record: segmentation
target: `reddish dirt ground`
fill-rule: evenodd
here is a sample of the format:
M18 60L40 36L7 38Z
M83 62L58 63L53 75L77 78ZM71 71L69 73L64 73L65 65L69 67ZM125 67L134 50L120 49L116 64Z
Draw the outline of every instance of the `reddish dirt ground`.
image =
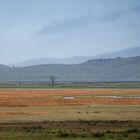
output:
M65 106L74 105L140 105L140 98L118 98L104 97L106 98L98 97L93 97L96 95L120 95L127 96L131 95L131 96L135 95L140 96L140 89L83 89L85 90L81 89L72 90L74 89L58 90L34 90L28 89L30 90L20 89L1 89L0 92L0 107L23 107L42 106L53 106L58 105L62 106L67 105ZM62 98L65 96L74 96L77 98L70 100L66 100Z

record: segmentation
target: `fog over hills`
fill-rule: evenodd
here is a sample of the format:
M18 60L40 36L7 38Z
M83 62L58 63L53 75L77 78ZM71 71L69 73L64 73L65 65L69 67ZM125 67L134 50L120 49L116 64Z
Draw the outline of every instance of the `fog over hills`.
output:
M120 57L125 58L129 57L140 56L140 46L136 46L138 47L129 48L127 49L114 52L102 54L96 56L95 58L113 58Z
M140 56L136 56L138 57L123 58L111 59L93 59L81 64L66 64L53 64L37 65L25 67L13 68L6 66L0 65L0 81L49 81L50 79L49 80L50 75L55 75L56 77L56 81L93 81L91 82L98 81L140 81Z
M127 49L114 52L110 53L102 54L95 56L79 56L75 57L63 58L59 59L61 58L40 58L36 59L28 60L27 61L15 64L11 64L14 65L17 67L21 67L34 65L47 64L78 64L83 63L91 59L96 58L113 58L120 57L125 58L129 57L140 56L140 47L132 47L134 48L129 48Z
M34 65L47 64L79 64L87 61L93 58L94 57L90 57L86 56L88 57L84 56L82 57L78 56L74 56L76 57L62 58L42 58L34 59L19 63L15 64L12 65L15 65L17 67L21 67Z

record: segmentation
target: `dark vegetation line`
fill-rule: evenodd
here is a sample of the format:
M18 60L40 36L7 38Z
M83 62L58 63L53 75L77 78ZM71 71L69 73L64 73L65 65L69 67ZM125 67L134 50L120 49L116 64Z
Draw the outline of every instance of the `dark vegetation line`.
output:
M84 121L81 120L77 121L56 121L58 122L52 121L37 122L19 123L12 123L14 124L6 123L0 124L0 134L1 132L0 138L2 138L6 140L13 140L17 139L20 134L20 139L26 139L32 137L32 139L36 139L35 140L39 138L43 140L53 138L57 140L62 138L67 140L69 139L71 140L77 138L81 139L90 140L94 138L97 140L103 139L116 140L130 140L134 139L139 140L140 136L140 121L119 121L115 120L109 121Z
M34 89L39 88L140 88L140 83L139 81L131 82L132 81L126 82L67 82L53 81L53 83L49 82L32 81L13 81L9 82L1 82L0 84L0 88L36 88Z

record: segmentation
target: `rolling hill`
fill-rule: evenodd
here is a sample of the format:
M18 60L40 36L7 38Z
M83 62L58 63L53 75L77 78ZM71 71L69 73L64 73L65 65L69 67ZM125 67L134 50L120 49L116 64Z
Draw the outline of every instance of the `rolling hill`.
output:
M0 65L0 81L50 81L49 76L51 75L55 75L57 81L140 81L140 56L136 56L138 57L123 58L113 59L96 59L90 60L84 63L80 64L67 65L61 64L37 65L25 67L13 68L7 67L9 66Z
M17 67L22 67L34 65L50 64L77 64L85 62L89 60L90 59L92 59L92 57L80 56L82 57L78 56L74 56L76 57L62 58L42 58L34 59L19 63L15 64L12 65L15 65Z
M131 57L140 56L140 46L136 47L130 48L127 49L114 52L102 54L95 56L95 58L113 58L120 57L124 58Z
M131 57L140 56L140 47L132 47L134 48L129 48L127 49L114 52L110 53L102 54L95 56L78 56L66 58L40 58L36 59L28 60L27 61L14 64L11 65L15 65L17 67L22 67L34 65L50 64L78 64L83 63L91 59L104 58L114 58L119 57L124 58Z

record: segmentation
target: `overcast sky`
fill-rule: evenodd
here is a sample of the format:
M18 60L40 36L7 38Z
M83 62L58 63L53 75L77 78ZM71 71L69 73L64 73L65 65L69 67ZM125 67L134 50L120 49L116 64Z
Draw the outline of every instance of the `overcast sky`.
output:
M46 57L59 58L75 56L93 56L101 53L110 52L127 48L138 46L140 46L140 0L0 0L0 63L9 64L26 60L35 58Z

